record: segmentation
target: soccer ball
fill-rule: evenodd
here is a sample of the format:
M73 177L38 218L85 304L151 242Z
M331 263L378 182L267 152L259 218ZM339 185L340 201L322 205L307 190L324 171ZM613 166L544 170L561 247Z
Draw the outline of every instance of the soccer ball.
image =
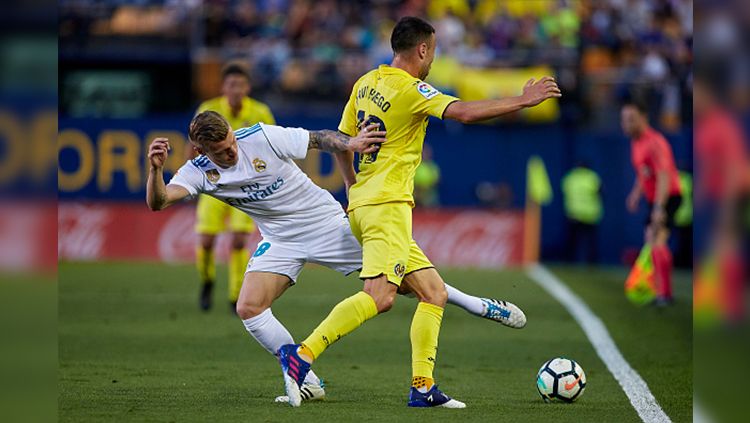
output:
M537 375L537 389L542 398L546 403L556 399L566 402L573 402L582 394L586 386L586 377L584 371L578 363L571 359L560 357L556 357L544 363L541 367Z

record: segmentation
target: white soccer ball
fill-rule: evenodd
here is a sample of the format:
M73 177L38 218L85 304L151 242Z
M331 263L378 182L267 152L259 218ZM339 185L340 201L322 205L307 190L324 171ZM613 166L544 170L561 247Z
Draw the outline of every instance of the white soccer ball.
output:
M538 391L544 401L560 400L566 402L572 402L579 398L585 389L586 385L586 377L584 371L579 364L573 360L562 357L556 357L544 363L541 367L538 373L536 382Z

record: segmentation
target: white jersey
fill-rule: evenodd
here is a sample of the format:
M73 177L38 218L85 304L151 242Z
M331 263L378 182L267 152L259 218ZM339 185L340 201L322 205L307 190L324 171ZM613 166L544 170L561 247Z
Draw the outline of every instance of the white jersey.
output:
M303 159L308 151L309 131L299 128L285 128L261 123L235 131L238 145L238 162L234 167L224 169L216 165L203 155L185 163L168 183L184 187L192 197L205 193L241 210L253 218L264 238L280 240L293 240L320 229L335 220L340 220L345 214L341 206L330 193L314 184L292 159Z

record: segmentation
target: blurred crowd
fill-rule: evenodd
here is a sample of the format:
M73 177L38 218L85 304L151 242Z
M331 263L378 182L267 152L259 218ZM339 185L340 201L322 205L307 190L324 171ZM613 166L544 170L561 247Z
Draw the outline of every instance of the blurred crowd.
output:
M427 17L437 29L440 57L449 58L461 66L478 67L523 67L543 64L555 68L570 99L583 105L581 111L588 115L620 97L632 94L629 87L637 82L653 110L665 124L677 124L689 100L687 84L691 62L692 24L692 0L354 0L132 0L61 0L61 45L90 42L98 36L160 36L164 38L184 38L193 51L217 51L221 58L245 57L254 64L256 88L312 98L332 95L343 97L357 78L375 65L389 61L391 54L389 42L390 31L399 17L407 15Z

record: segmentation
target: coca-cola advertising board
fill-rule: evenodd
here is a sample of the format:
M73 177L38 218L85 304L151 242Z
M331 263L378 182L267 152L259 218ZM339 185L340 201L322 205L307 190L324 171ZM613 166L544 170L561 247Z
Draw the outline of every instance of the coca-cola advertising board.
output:
M62 202L58 210L58 255L61 260L89 261L98 260L139 260L173 262L189 262L193 260L196 238L194 230L195 208L191 205L182 205L158 212L152 212L143 204ZM476 210L449 210L430 211L415 210L413 216L413 237L435 265L442 266L497 268L523 264L523 213L515 211L500 212ZM229 248L229 236L218 236L217 256L225 261ZM250 246L254 249L260 239L260 234L256 232L250 235Z

